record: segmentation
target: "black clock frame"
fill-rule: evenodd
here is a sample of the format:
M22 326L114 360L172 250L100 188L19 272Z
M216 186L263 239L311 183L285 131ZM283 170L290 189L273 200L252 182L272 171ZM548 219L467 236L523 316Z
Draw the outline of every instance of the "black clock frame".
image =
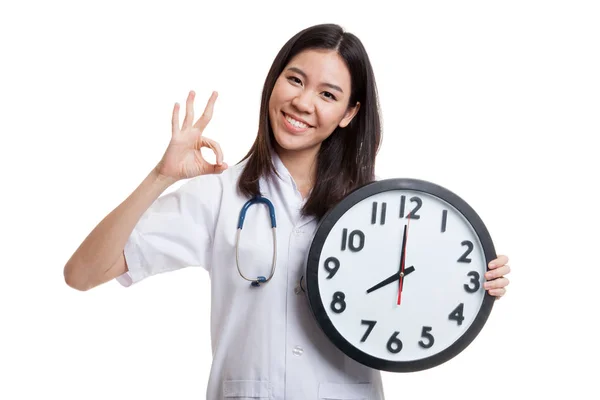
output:
M490 235L483 222L474 209L456 194L441 186L427 181L409 178L394 178L372 182L354 190L350 193L339 203L325 214L319 223L308 254L306 276L306 289L311 310L319 326L333 344L348 356L362 364L375 369L393 372L414 372L431 368L439 365L451 359L460 353L472 342L482 329L491 312L495 299L486 289L482 305L474 321L461 337L446 349L432 356L412 361L391 361L372 356L357 348L349 342L339 333L330 320L321 299L318 283L319 260L324 243L336 222L353 206L363 200L373 195L392 190L409 190L423 192L438 197L455 207L469 221L482 245L486 261L486 271L488 263L496 258L495 249Z

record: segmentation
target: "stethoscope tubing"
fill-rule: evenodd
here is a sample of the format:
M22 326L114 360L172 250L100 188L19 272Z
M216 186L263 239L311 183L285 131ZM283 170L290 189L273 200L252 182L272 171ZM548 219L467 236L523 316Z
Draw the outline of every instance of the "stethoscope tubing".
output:
M276 222L274 206L266 197L258 196L251 199L245 203L240 212L236 235L236 263L238 271L241 277L248 281L250 281L252 286L257 287L262 283L270 281L274 274L276 266L277 251L276 228ZM254 279L249 278L244 275L241 270L239 260L239 241L247 210L251 206L257 203L263 203L268 205L273 235L273 254L271 270L269 277L259 276Z

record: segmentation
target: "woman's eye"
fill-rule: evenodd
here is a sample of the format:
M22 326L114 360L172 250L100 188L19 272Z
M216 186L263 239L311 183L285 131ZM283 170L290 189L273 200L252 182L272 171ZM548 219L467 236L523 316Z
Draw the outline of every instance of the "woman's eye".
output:
M297 84L302 85L302 81L298 78L294 76L289 76L287 79L295 84ZM337 100L337 99L332 93L325 91L323 93L326 98L333 100Z

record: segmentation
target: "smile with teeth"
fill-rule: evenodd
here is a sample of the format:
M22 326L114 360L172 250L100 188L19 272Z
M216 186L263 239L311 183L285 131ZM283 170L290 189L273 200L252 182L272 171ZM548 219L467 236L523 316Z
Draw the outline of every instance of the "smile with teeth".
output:
M310 126L302 122L296 120L286 114L284 114L286 120L293 126L297 128L304 129L310 127Z

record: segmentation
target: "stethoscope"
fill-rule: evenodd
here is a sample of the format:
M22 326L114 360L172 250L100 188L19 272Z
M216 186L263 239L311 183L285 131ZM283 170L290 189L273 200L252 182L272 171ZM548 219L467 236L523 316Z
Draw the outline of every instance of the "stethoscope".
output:
M236 262L238 271L241 276L248 281L250 281L252 286L259 287L261 283L267 283L273 276L275 271L276 265L277 246L276 239L276 223L274 206L267 198L260 196L256 196L245 203L241 210L238 222L236 237ZM259 276L254 279L247 278L241 271L239 263L239 247L238 249L239 240L247 210L251 206L257 203L263 203L267 205L269 209L271 223L273 235L273 258L270 276L267 278L263 276Z

